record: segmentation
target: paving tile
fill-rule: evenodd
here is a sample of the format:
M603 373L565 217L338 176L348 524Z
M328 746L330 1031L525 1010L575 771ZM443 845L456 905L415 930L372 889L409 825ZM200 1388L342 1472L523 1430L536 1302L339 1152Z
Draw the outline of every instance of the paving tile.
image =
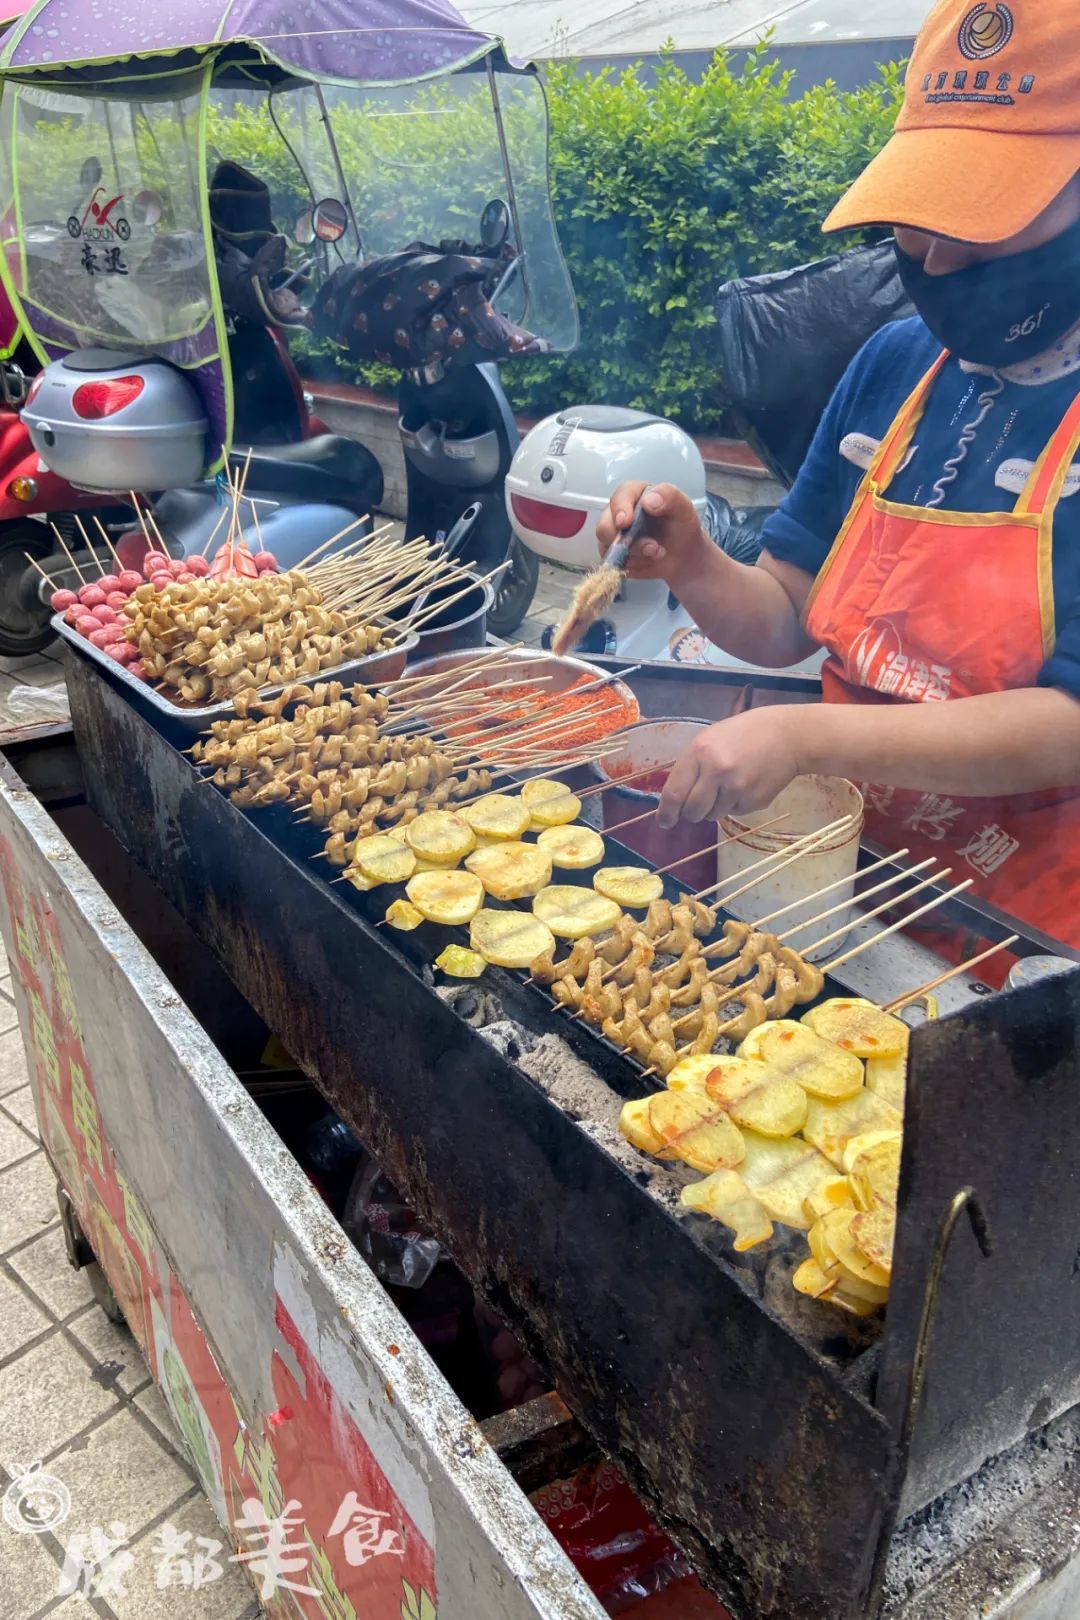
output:
M3 1594L3 1620L29 1620L57 1595L60 1569L38 1535L17 1533L4 1524L0 1528L0 1590ZM85 1620L90 1620L91 1611L84 1609Z
M27 1134L25 1130L5 1113L0 1110L0 1170L40 1150L39 1144Z
M29 1300L16 1282L0 1273L0 1359L7 1358L40 1333L54 1325L41 1309ZM4 1533L0 1528L0 1540Z
M103 1371L102 1380L118 1391L131 1394L146 1385L150 1375L145 1361L134 1337L126 1326L112 1323L95 1303L67 1324L70 1332L95 1359Z
M39 1150L33 1157L0 1172L0 1254L58 1220L58 1211L56 1178L43 1151Z
M64 686L62 672L54 661L38 657L21 660L10 672L19 683L37 687L56 685Z
M123 1524L132 1541L152 1522L191 1490L191 1479L128 1409L121 1408L108 1421L73 1442L50 1461L47 1468L70 1489L73 1504L69 1518L56 1534L67 1545L71 1537L99 1525Z
M0 994L0 1036L4 1035L13 1030L18 1031L18 1014L14 1001L5 995Z
M4 1096L2 1102L3 1111L17 1121L37 1142L39 1140L32 1088L28 1085Z
M48 1310L58 1317L66 1317L92 1301L93 1296L85 1271L75 1269L70 1265L61 1229L58 1223L55 1228L10 1257L10 1265ZM2 1178L0 1178L0 1198L2 1198Z
M164 1588L157 1585L158 1572L166 1580L171 1572L162 1563L158 1530L151 1531L132 1547L136 1562L124 1581L129 1595L108 1600L119 1620L244 1620L258 1612L253 1585L238 1565L228 1563L233 1549L201 1493L168 1516L166 1523L179 1534L193 1537L185 1546L187 1557L212 1554L222 1573L217 1577L211 1565L205 1567L206 1583L196 1590L181 1584L179 1570ZM219 1547L200 1545L197 1538L205 1538Z
M115 1404L115 1397L98 1382L80 1355L61 1335L55 1335L0 1369L0 1408L5 1418L0 1430L0 1463L10 1471L47 1457Z
M27 1085L29 1081L25 1049L20 1031L15 1029L0 1037L0 1095Z

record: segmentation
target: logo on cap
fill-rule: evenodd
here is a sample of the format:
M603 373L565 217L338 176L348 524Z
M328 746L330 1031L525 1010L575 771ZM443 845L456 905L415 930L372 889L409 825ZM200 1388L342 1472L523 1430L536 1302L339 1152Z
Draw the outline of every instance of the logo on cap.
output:
M958 44L963 55L970 60L982 60L998 54L1008 43L1014 31L1014 17L1009 7L1000 1L991 8L986 3L979 3L970 10L962 22L958 34Z

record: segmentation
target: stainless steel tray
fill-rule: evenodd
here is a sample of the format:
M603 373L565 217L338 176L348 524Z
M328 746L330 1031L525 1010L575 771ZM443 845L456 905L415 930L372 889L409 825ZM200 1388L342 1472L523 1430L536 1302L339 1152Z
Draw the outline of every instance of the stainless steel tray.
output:
M201 707L184 707L173 703L112 659L65 623L61 614L52 617L52 627L72 651L95 663L114 687L121 691L135 709L170 740L193 738L218 720L231 717L236 711L232 699ZM392 649L382 650L322 671L309 681L339 681L347 685L358 683L375 685L397 679L404 670L409 656L419 644L418 634L409 633ZM283 690L282 684L264 689L263 696L273 697Z

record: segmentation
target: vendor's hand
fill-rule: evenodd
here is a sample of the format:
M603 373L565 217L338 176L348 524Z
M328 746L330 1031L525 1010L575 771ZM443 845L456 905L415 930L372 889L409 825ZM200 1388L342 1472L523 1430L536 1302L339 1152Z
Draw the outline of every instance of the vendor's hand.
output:
M660 828L672 828L678 821L699 822L755 811L768 806L796 775L802 774L796 750L796 718L802 710L794 706L773 706L736 716L710 726L682 753L671 772L662 795L657 820Z
M672 484L659 484L652 487L640 482L629 482L617 489L597 526L601 555L605 554L620 533L629 528L639 499L648 519L643 535L634 545L626 571L631 578L664 580L669 583L692 568L703 551L707 552L711 544L703 529L692 501Z

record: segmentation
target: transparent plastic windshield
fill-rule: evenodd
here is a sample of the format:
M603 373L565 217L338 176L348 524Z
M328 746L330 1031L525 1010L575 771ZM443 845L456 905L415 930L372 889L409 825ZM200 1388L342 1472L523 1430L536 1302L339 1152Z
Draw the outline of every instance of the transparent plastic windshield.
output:
M199 169L200 93L193 81L188 94L123 99L8 85L4 91L7 166L15 201L17 242L7 236L12 216L4 214L7 259L14 285L35 330L48 341L75 347L134 344L158 348L192 338L212 322L213 302L202 216L203 181Z
M306 85L265 93L219 89L212 91L209 143L212 162L223 157L244 164L269 187L276 225L289 234L313 201L335 197L345 203L351 222L345 238L329 250L329 265L395 252L417 241L480 243L483 209L494 200L505 201L510 218L509 238L521 260L496 297L498 311L563 351L574 346L578 336L577 308L552 217L547 172L547 110L542 86L534 75L501 70L490 77L482 66L435 82L373 91L335 85Z

